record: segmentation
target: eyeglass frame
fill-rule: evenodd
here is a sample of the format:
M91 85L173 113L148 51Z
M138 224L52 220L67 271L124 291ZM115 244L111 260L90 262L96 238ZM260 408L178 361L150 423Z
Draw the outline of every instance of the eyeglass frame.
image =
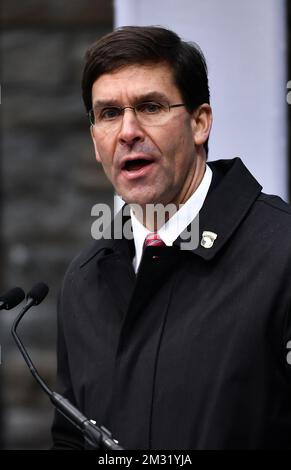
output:
M134 111L135 115L138 119L136 112L136 107L141 105L144 104L151 104L149 103L157 104L167 109L168 109L169 114L172 108L180 107L182 106L186 106L186 103L169 104L155 103L154 101L150 101L146 102L147 101L136 104L138 105L132 106L123 106L125 107L117 106L104 106L104 108L112 108L117 109L120 111L120 115L117 116L119 117L124 115L125 108L126 109L131 109ZM93 124L91 117L92 112L94 117L94 111L92 107L88 112L87 115L89 119L89 121L92 126L96 125L95 121Z

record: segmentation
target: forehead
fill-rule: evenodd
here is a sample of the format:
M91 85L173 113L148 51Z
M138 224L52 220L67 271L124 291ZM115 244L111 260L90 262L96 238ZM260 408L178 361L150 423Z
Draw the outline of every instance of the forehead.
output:
M92 101L93 105L99 101L111 101L134 100L147 95L160 93L170 100L182 97L174 82L173 73L169 65L165 64L148 64L146 65L132 65L123 67L115 71L101 75L94 83L92 89Z

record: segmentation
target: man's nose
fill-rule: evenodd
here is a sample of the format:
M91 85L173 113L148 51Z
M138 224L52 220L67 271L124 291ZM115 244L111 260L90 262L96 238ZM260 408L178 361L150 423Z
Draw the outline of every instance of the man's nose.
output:
M119 133L119 140L121 144L126 145L132 145L137 142L144 140L144 131L138 120L134 110L130 108L125 108L123 113L121 125Z

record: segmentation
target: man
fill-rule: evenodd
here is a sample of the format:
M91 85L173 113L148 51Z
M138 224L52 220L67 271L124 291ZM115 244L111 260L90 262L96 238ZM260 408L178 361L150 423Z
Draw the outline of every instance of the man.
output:
M124 200L131 216L119 215L112 224L131 222L134 240L104 237L96 241L73 261L66 274L60 300L59 319L58 374L61 391L87 416L107 427L126 449L224 449L291 448L291 373L288 358L288 342L291 337L290 305L291 295L291 209L279 197L263 195L262 188L239 159L206 163L212 114L210 106L206 63L198 46L184 42L173 32L159 27L124 27L102 38L88 50L83 78L83 97L91 122L91 131L96 157L116 191ZM84 448L82 438L57 413L53 427L54 448ZM161 227L155 216L148 216L147 207L176 207L176 212L166 217ZM185 231L198 240L194 247L183 242Z

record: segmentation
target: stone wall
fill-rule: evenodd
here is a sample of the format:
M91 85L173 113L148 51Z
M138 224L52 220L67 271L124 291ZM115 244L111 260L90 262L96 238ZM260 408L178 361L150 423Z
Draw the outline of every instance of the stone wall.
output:
M38 281L45 281L50 287L50 294L40 307L30 310L19 330L41 375L51 386L55 385L56 302L62 278L69 262L90 238L91 218L91 207L98 202L112 202L112 190L103 173L94 160L87 119L81 98L80 83L84 51L97 38L112 29L113 13L112 0L1 0L1 77L2 103L0 108L2 133L1 146L1 187L3 212L2 217L2 253L0 265L0 292L15 285L19 285L27 291ZM18 309L0 315L0 336L2 351L1 377L4 415L4 446L9 449L46 448L50 446L50 427L52 416L52 408L48 399L36 384L14 344L10 334L10 327Z

